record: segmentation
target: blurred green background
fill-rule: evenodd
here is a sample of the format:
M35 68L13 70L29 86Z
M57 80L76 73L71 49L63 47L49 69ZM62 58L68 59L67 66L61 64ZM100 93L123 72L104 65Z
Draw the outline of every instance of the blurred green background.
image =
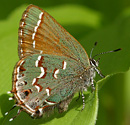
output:
M12 72L15 64L18 60L17 45L18 47L18 31L19 23L21 16L23 12L29 4L33 4L38 6L45 10L51 15L68 31L81 43L86 50L89 56L92 47L95 41L98 41L98 46L94 49L94 54L101 52L115 49L122 48L122 51L115 53L107 54L101 56L100 64L99 66L102 71L103 75L109 75L110 77L99 84L99 105L98 114L97 118L96 125L130 125L130 69L129 71L130 63L130 0L93 0L56 0L20 0L22 1L14 0L4 0L0 2L0 72L1 70L0 77L0 114L1 118L0 121L3 125L3 114L10 109L14 102L8 102L8 98L9 96L5 93L9 90L11 90L11 84ZM97 77L96 80L98 81L100 77Z

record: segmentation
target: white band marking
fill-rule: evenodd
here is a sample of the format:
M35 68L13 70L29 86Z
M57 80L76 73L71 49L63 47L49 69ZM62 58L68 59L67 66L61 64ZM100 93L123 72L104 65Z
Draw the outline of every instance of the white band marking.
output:
M57 80L57 74L59 73L59 69L58 69L54 72L54 76Z
M24 22L22 22L22 27L24 24Z
M36 78L40 78L44 76L45 72L43 67L39 67L41 68L41 74Z
M35 39L33 42L33 48L35 48Z
M23 63L24 61L23 59L20 64L21 65L17 67L17 79L21 79L19 77L20 67Z
M42 52L44 51L40 51L40 54L44 53Z
M17 69L17 75L18 75L20 70L20 66L18 66Z
M33 41L36 33L35 34L35 31L32 35L32 36Z
M27 15L28 14L23 15L26 17Z
M42 115L43 111L43 109L41 108L37 109L39 110L41 115Z
M38 66L38 64L39 60L36 60L35 65L37 68Z
M23 64L24 60L22 60L20 64L20 66Z
M39 67L41 70L41 71L40 75L36 78L33 79L32 84L33 85L36 81L37 78L42 78L44 76L45 72L43 67ZM38 56L37 60L35 62L35 66L38 67L38 65L39 61L40 61L42 56ZM37 85L34 86L37 88L38 92L40 92L40 87Z
M40 91L40 87L36 85L35 86L37 89L39 93Z
M63 70L65 70L66 69L67 63L65 60L63 63Z
M21 40L21 45L22 43L22 38Z
M34 78L32 84L32 85L36 82L36 78Z
M34 32L38 32L37 31L38 26L37 25L34 29Z
M40 19L37 23L37 26L39 26L41 22L41 21Z
M21 50L20 50L22 54L23 52L22 48Z
M54 105L56 103L54 102L48 102L46 99L45 101L46 103L50 105Z
M47 96L50 96L50 90L48 89L46 89Z
M39 16L39 19L41 19L43 14L43 12L41 12Z
M29 105L25 104L26 107L29 108L27 109L31 113L36 111L34 110ZM29 109L29 110L28 109ZM31 111L30 111L31 110Z
M38 63L41 58L41 56L38 56L38 58L35 63L35 66L38 67Z
M41 58L41 56L38 56L38 60L42 59Z
M38 27L40 26L41 20L43 13L42 11L39 15L39 19L36 26L34 28L34 33L32 35L32 40L34 40ZM33 46L35 49L34 43ZM21 32L21 34L22 34L22 33Z

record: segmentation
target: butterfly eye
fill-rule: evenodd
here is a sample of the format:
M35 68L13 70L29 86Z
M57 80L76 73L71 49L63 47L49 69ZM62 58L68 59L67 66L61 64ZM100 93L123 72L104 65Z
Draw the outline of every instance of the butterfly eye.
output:
M95 66L98 67L98 62L97 61L93 59L92 61Z
M93 59L90 59L90 64L94 67L98 67L99 62Z

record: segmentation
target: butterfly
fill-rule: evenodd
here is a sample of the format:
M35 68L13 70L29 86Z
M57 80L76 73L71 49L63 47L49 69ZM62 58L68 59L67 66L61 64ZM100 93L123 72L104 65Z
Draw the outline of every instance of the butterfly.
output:
M95 89L93 80L94 82L95 72L97 72L101 77L105 77L101 73L98 67L99 60L92 59L92 52L94 48L92 50L89 58L85 50L77 40L72 36L52 17L46 12L40 8L34 5L29 5L23 14L20 23L18 34L19 34L18 43L18 52L20 60L17 63L14 69L13 76L13 85L12 90L8 93L13 93L16 104L12 108L12 109L17 106L21 108L18 111L17 115L10 119L11 122L21 111L25 111L29 114L34 118L40 117L50 109L53 107L58 107L58 111L62 112L67 110L68 106L76 92L80 92L82 96L83 104L83 110L85 106L84 96L83 91L87 90L88 87L91 86L93 91ZM119 49L112 51L108 52L115 52L121 49ZM96 41L95 45L96 47L97 43ZM100 53L99 55L104 53Z

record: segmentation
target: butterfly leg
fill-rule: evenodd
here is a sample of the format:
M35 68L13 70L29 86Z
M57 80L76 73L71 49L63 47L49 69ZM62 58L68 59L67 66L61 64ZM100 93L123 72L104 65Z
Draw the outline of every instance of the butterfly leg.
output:
M83 91L81 91L82 99L83 103L83 107L82 107L81 111L84 110L85 106L85 97L83 93Z
M101 72L100 70L95 67L96 68L94 68L96 72L100 75L101 78L104 78L105 77Z
M94 91L95 90L93 77L92 76L90 80L92 91Z

